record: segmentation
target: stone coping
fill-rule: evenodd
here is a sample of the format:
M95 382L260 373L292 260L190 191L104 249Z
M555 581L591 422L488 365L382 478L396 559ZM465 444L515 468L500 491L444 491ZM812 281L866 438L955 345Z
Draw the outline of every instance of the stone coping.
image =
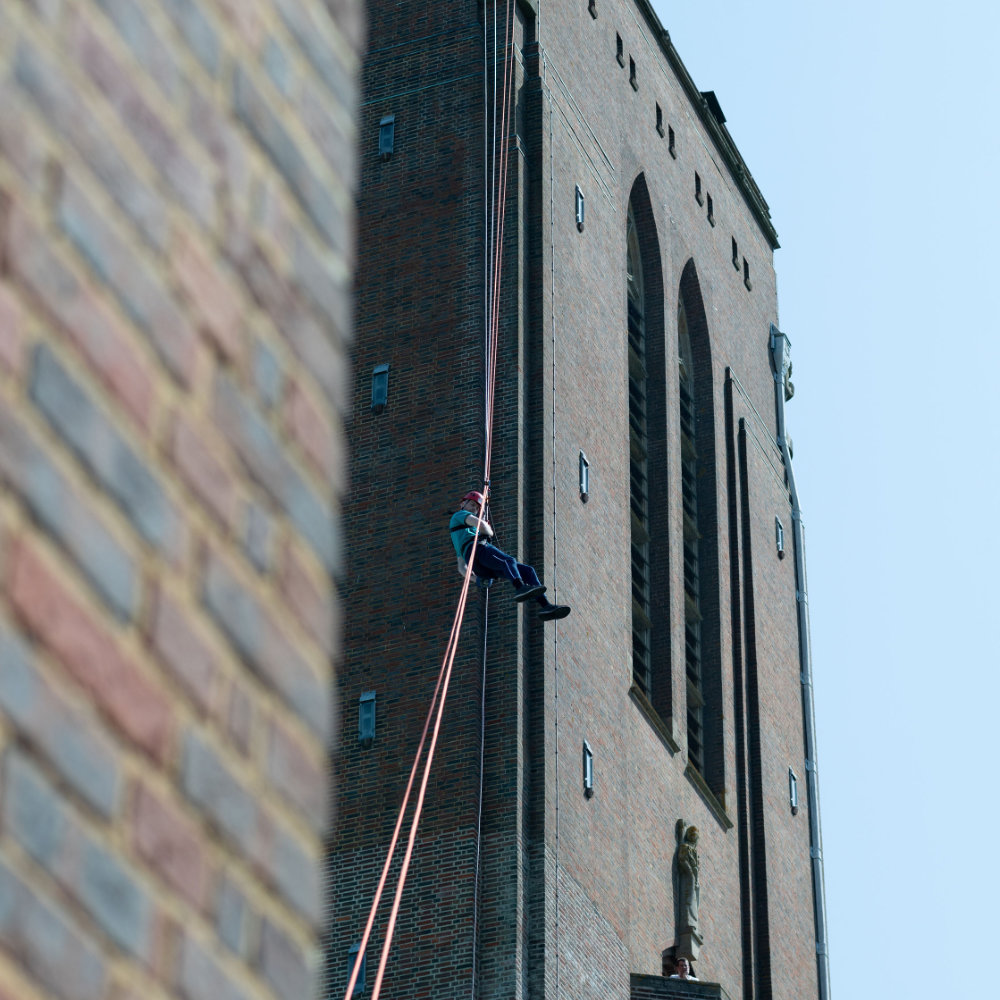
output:
M700 981L672 979L667 977L651 975L632 974L630 978L631 985L630 1000L706 1000L732 1000L720 984Z

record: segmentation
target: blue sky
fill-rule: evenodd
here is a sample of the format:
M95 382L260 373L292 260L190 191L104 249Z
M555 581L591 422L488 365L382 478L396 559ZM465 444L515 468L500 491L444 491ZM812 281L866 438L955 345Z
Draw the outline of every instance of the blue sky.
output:
M680 4L652 1L699 89L716 91L732 134L769 203L782 246L776 254L781 328L791 337L796 395L786 411L806 529L833 996L841 1000L984 996L995 974L990 957L1000 930L996 732L1000 732L998 533L1000 354L996 291L1000 286L1000 140L998 136L1000 5L958 0L949 5L881 0L810 4L788 0L701 0Z

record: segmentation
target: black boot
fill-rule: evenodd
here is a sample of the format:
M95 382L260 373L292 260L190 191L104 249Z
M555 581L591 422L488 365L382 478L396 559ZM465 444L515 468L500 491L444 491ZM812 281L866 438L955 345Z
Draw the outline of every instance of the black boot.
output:
M542 621L559 620L565 618L570 614L571 608L566 605L555 605L547 602L546 605L539 611L538 616Z
M514 600L517 602L522 602L527 600L544 594L546 588L540 584L536 585L531 585L523 583L519 585L515 585L515 593Z

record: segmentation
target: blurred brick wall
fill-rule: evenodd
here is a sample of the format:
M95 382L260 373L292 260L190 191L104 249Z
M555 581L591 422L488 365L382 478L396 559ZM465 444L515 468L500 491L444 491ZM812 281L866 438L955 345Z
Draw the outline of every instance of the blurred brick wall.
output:
M344 0L1 0L0 19L0 1000L157 1000L256 1000L310 997L319 975L323 842L331 822L326 781L328 743L334 738L333 669L340 644L341 500L345 487L344 419L349 404L356 77L363 32L361 4Z

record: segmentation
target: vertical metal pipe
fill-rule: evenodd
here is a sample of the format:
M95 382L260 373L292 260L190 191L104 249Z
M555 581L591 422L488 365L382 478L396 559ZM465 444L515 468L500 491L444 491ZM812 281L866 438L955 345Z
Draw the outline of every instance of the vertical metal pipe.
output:
M774 384L778 439L782 451L791 501L800 659L811 865L814 903L819 1000L830 1000L830 985L824 874L819 799L819 788L815 730L815 721L804 541L804 530L785 427L784 411L786 378L790 371L790 341L773 323L770 328L770 346L774 371Z

